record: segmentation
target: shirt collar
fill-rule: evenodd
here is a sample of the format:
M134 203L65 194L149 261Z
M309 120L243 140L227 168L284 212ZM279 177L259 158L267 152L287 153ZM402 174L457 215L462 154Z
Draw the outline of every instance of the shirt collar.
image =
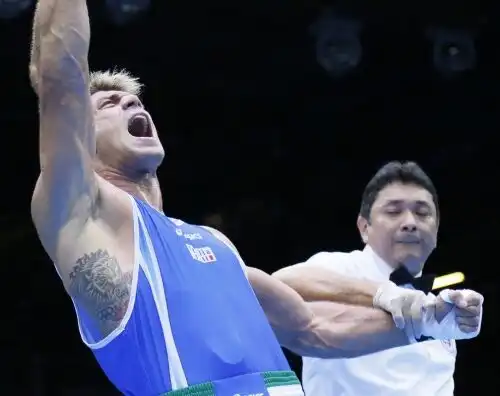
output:
M380 274L386 278L389 278L391 274L395 269L387 263L367 244L363 250L363 254L372 262ZM422 271L416 275L417 277L422 275Z
M365 245L365 248L363 249L363 253L373 264L381 275L385 278L389 278L391 274L395 269L388 264L378 255L375 252L369 245Z

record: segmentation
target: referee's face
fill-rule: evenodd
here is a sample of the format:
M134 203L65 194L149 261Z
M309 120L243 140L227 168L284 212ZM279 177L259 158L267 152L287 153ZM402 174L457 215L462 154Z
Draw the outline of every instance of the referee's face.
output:
M412 184L392 183L380 191L373 205L369 222L360 218L360 228L364 241L369 244L376 253L390 265L396 267L400 264L404 264L412 273L416 274L421 270L426 260L436 245L438 224L436 208L431 195L427 190L419 186Z

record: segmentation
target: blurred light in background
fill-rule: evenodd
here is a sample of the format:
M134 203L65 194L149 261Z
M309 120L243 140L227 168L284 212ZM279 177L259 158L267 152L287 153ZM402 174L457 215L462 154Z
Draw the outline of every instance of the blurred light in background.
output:
M16 17L24 11L28 9L33 4L33 0L0 0L0 19L7 19Z
M441 276L435 278L432 289L434 290L447 287L461 283L465 281L465 275L461 272L456 272Z
M361 23L353 19L338 16L331 10L326 10L311 27L311 31L316 40L316 55L318 63L333 77L340 77L353 70L360 63L362 56L362 48L359 36L361 28Z
M452 76L465 71L473 69L476 64L476 55L473 35L469 32L458 30L439 28L431 28L427 30L427 37L433 41L433 61L436 68L442 75Z
M150 0L106 0L106 6L111 20L116 24L124 24L134 19L144 12L148 10L150 6Z

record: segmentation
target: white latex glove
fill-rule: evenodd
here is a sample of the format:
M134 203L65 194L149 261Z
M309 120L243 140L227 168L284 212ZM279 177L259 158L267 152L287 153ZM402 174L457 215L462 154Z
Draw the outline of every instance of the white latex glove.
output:
M423 334L440 340L451 339L470 339L476 337L480 332L481 327L484 297L480 294L471 290L456 290L444 289L438 296L435 301L426 303L423 318L423 326L422 330Z
M431 295L427 296L421 291L399 287L392 282L386 282L379 287L373 299L373 306L384 310L391 314L396 326L400 329L404 329L410 340L414 342L422 336L423 326L424 314L431 315L430 312L434 303L435 297ZM426 311L424 306L429 306L430 310Z

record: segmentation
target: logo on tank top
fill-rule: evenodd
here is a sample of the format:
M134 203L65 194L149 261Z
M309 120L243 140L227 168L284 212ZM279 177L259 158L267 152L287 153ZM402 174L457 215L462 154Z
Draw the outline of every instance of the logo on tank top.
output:
M195 240L199 240L203 239L203 238L200 233L184 233L181 229L177 228L176 230L176 234L179 236L182 236L187 239L192 241Z
M214 253L210 247L205 247L197 248L189 244L186 244L186 246L191 255L193 259L202 263L212 263L217 261L216 257Z
M174 225L179 226L183 225L185 223L181 220L176 219L172 218L169 218L172 222Z

